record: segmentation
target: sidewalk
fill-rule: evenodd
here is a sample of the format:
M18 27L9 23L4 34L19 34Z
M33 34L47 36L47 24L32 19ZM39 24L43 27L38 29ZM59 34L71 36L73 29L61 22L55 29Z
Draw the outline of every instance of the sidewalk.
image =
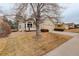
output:
M45 55L43 56L79 56L79 35L78 35L74 37L65 43L58 47L52 51L51 51Z

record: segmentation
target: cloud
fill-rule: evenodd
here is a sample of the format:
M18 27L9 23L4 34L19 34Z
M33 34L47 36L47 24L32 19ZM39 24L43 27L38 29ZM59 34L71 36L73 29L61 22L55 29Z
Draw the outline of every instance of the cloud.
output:
M73 3L68 6L67 4L68 8L65 10L64 10L63 14L64 16L63 21L66 22L70 22L79 23L79 3Z
M64 12L62 14L64 17L62 19L63 22L70 22L79 23L79 3L61 3L60 5L64 7L65 7ZM12 5L14 4L10 3L0 3L0 9L4 10L2 11L7 11L4 13L9 13L11 8L12 8Z

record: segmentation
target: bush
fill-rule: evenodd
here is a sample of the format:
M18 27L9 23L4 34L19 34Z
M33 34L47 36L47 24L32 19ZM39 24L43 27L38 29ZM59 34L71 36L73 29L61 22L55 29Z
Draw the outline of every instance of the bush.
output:
M11 33L11 29L9 25L7 25L9 24L5 22L1 22L0 25L1 29L2 27L2 32L0 33L0 37L5 36L6 36Z
M47 29L41 29L41 32L49 32L49 30Z
M8 23L5 22L1 24L4 26L2 26L6 33L6 34L10 34L11 32L11 28L8 24Z
M54 31L64 31L64 29L54 29Z

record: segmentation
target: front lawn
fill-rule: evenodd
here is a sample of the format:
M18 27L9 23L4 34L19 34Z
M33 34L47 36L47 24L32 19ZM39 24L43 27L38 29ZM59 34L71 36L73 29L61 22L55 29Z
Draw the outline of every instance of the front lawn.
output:
M15 32L11 33L8 37L5 38L2 38L0 39L0 44L1 44L0 47L1 51L0 49L0 55L11 55L9 56L14 55L14 56L17 55L31 55L29 56L34 55L43 55L50 51L54 49L65 42L69 40L71 37L66 35L62 35L50 33L46 32L48 33L41 33L42 37L38 40L36 40L34 39L35 33L36 32ZM1 45L4 45L3 48ZM3 42L5 43L2 43L1 42L1 41ZM4 41L2 41L3 40L4 39Z

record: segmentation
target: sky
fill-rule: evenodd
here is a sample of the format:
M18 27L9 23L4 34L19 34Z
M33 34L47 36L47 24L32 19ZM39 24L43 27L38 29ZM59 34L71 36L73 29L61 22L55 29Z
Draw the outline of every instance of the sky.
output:
M61 3L60 5L64 7L64 8L61 15L63 16L61 20L63 22L67 22L71 23L72 22L78 24L79 24L79 3ZM3 11L7 13L10 12L11 9L13 5L10 3L8 4L7 2L6 4L0 3L0 8L3 10L5 10ZM1 12L0 11L0 13L1 13Z
M69 4L65 4L65 8L66 7L63 12L62 14L63 16L62 20L63 18L63 22L68 22L79 23L79 3L73 3ZM62 3L62 5L63 5L63 4Z

